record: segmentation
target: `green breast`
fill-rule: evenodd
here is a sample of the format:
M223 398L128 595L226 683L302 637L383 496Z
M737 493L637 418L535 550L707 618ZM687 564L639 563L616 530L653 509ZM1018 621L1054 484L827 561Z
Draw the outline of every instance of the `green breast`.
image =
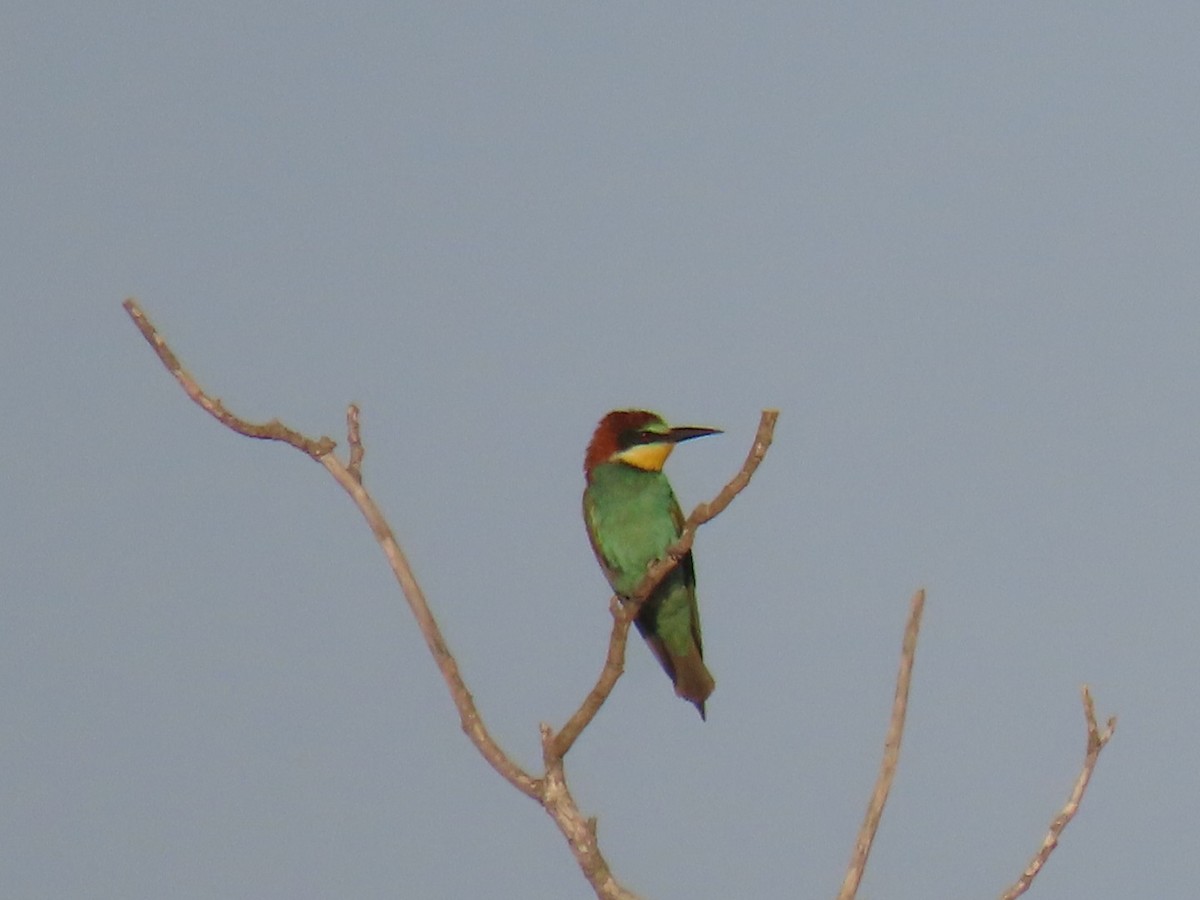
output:
M619 594L627 595L633 591L649 564L663 555L665 550L678 538L681 516L678 504L666 476L660 472L650 472L619 463L607 463L593 469L584 496L584 510L587 526L597 553L607 570L611 586Z

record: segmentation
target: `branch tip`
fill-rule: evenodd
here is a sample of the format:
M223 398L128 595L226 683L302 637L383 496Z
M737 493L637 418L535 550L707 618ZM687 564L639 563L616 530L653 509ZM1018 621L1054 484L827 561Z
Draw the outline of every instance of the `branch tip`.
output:
M1022 874L1001 896L1001 900L1014 900L1026 892L1059 844L1062 833L1078 812L1085 792L1095 769L1101 751L1112 737L1116 726L1116 717L1109 717L1105 731L1100 731L1095 715L1094 703L1089 686L1084 684L1081 691L1087 730L1087 748L1082 766L1067 801L1051 822L1045 838Z
M884 744L884 752L879 774L862 824L857 835L851 858L837 900L853 900L863 877L870 852L896 772L902 740L916 649L926 592L921 588L916 591L910 601L910 608L902 643L902 649L890 722Z
M205 391L184 367L134 298L127 298L122 305L132 320L166 368L194 402L224 425L237 433L256 439L278 441L289 444L318 461L332 452L336 445L329 437L309 438L285 426L276 418L264 423L253 423L228 411L221 401Z

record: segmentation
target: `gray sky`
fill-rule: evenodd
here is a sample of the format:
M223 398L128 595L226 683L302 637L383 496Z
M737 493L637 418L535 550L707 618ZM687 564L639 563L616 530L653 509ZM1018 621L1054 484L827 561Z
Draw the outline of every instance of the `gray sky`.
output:
M294 451L233 436L187 402L118 305L135 294L200 380L239 413L341 438L345 403L362 404L368 483L407 549L491 729L525 766L538 764L537 722L562 723L599 672L608 631L608 593L579 521L582 450L604 411L633 404L728 433L681 448L667 467L685 507L709 497L741 463L762 406L782 409L776 445L748 492L700 534L696 554L708 660L719 685L702 724L637 642L612 700L567 760L570 779L620 879L649 898L833 896L875 775L909 595L929 589L904 756L862 894L865 898L993 897L1020 872L1073 783L1085 744L1078 686L1092 683L1100 713L1122 717L1081 813L1034 890L1039 897L1186 896L1200 880L1197 686L1200 369L1199 11L1184 4L755 4L338 4L75 4L10 2L0 28L2 155L0 398L9 433L0 564L0 896L18 898L583 898L590 894L549 818L492 774L462 735L444 688L361 517L321 468Z

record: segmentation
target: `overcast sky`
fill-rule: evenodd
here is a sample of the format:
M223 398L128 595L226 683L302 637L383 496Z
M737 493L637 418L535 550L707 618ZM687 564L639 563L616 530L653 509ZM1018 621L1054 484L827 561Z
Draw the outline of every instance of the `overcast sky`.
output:
M568 775L619 879L648 898L833 896L878 767L909 596L929 589L904 753L861 896L894 900L995 896L1022 871L1077 775L1086 742L1078 688L1091 683L1101 716L1121 716L1081 811L1030 897L1187 897L1200 881L1198 592L1200 515L1200 6L1148 3L667 4L233 3L179 4L10 2L0 17L0 406L9 436L0 499L0 897L40 899L590 897L550 818L500 780L465 740L443 685L363 519L322 468L291 449L236 437L191 405L119 307L135 295L200 381L238 413L339 439L347 402L362 404L367 483L408 551L489 727L525 767L538 766L538 722L563 723L600 671L610 623L607 586L590 552L579 513L584 445L604 411L633 405L726 434L682 446L667 468L685 508L710 497L741 464L763 406L782 410L775 445L748 491L698 536L696 561L708 664L718 682L704 724L674 693L643 644L631 641L626 677L568 759Z

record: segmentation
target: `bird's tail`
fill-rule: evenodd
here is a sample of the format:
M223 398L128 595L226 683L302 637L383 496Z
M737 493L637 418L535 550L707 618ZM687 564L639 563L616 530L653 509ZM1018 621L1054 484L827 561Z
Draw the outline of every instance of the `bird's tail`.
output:
M674 671L673 676L676 694L694 704L700 713L702 720L706 719L705 702L715 688L715 681L705 665L698 651L694 649L685 656L670 656Z

